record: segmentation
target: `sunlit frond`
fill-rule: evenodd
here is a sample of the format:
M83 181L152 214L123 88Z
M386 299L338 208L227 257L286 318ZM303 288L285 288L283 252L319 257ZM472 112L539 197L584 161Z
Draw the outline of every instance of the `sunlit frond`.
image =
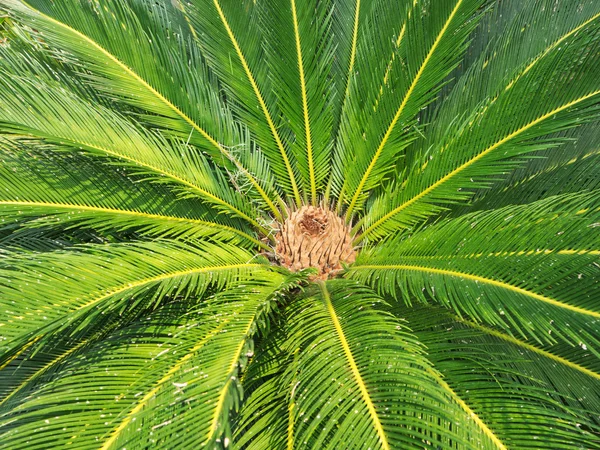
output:
M276 216L278 212L271 198L278 195L268 183L269 170L263 161L258 172L251 173L260 159L257 152L235 153L232 149L246 144L231 116L229 109L223 105L219 97L218 87L208 71L197 48L180 28L164 27L171 15L158 5L145 4L124 0L109 0L104 6L84 4L77 0L59 4L43 0L27 2L12 0L1 5L14 19L30 27L40 34L39 40L52 43L58 48L60 60L73 54L75 64L79 66L94 87L110 97L122 100L153 115L145 118L160 127L202 147L219 163L233 171L239 171L259 197ZM135 47L129 46L128 42L137 42Z
M197 297L202 295L209 286L222 287L241 274L247 274L262 267L262 263L253 261L253 256L245 251L230 245L202 244L191 246L172 241L145 243L90 245L71 250L45 253L25 252L1 258L0 300L7 314L2 319L3 347L8 356L33 340L50 341L54 333L71 325L83 330L94 318L112 311L124 311L134 309L141 304L156 306L167 297L179 295ZM19 304L18 310L9 305Z
M465 42L477 23L475 15L484 1L454 0L439 2L430 12L427 6L418 4L407 12L405 35L398 50L401 58L406 58L404 71L400 65L387 65L384 77L388 79L390 84L389 90L384 88L384 93L377 103L377 114L372 114L373 124L368 123L365 129L350 130L341 138L345 156L342 160L347 168L345 177L346 183L340 195L348 204L345 218L350 219L359 200L365 198L364 193L378 185L394 166L399 154L414 137L414 130L407 132L415 125L414 118L421 108L428 104L441 86L444 79L455 66L466 47ZM373 105L359 97L357 107L370 109ZM381 85L375 85L378 98ZM349 163L353 157L357 159L354 164Z
M365 252L350 272L362 280L371 280L380 290L397 296L410 291L412 298L425 302L430 298L477 322L483 322L507 329L509 333L543 343L567 342L572 345L584 344L599 351L598 329L600 310L596 301L598 267L599 241L596 227L600 213L598 191L551 198L519 207L514 206L476 213L445 221L423 229L406 238L384 243L370 252ZM431 242L438 242L436 247L431 247Z
M488 186L492 179L513 170L532 152L553 147L561 140L539 139L554 133L582 124L598 115L597 105L600 94L600 85L592 68L598 66L598 53L590 50L597 45L600 27L596 26L587 33L569 36L570 45L561 51L556 47L529 71L517 80L509 90L504 90L499 96L482 102L475 111L453 121L444 132L444 137L437 141L434 147L424 152L410 169L406 183L398 184L375 201L371 210L355 229L364 231L360 240L378 238L394 230L410 227L443 210L445 205L468 200L475 189ZM574 74L568 78L564 73L566 66Z
M600 3L596 0L15 0L0 0L0 448L9 450L84 449L225 449L272 450L319 449L540 450L600 449Z
M588 445L592 448L598 448L597 443L590 444L595 438L593 432L597 432L598 390L586 374L550 353L538 349L534 352L531 345L514 339L498 339L498 332L493 336L483 327L476 331L462 322L454 319L440 308L398 308L395 313L406 318L413 332L427 346L428 357L464 402L477 413L478 417L494 431L504 448L543 449L566 449ZM560 373L566 378L552 378ZM570 380L568 385L560 380Z
M178 439L198 444L220 442L227 429L226 420L228 413L240 400L237 373L244 365L252 348L251 337L257 325L257 320L279 289L286 287L284 277L265 273L244 284L230 287L207 299L206 303L189 309L181 301L166 305L112 334L100 342L58 364L51 377L34 374L10 392L19 394L5 399L0 407L11 413L1 415L2 443L18 447L29 441L30 446L42 448L49 436L57 443L94 441L102 449L149 445L177 445ZM70 418L73 411L93 422L91 427ZM28 435L39 420L47 421L32 440ZM185 432L191 425L195 430L193 439ZM93 420L99 413L108 419L101 421ZM165 401L173 404L168 409L162 406ZM23 369L37 360L35 356ZM90 388L98 393L90 397ZM62 406L57 409L54 405L57 400Z
M251 367L248 372L257 378L246 382L265 380L253 393L241 414L241 427L238 444L248 448L338 448L349 442L358 448L367 447L381 449L402 448L421 448L429 443L444 448L478 442L489 448L494 448L494 433L483 424L470 420L435 370L431 367L418 343L403 325L381 309L381 299L365 288L349 281L321 284L320 290L291 305L288 314L287 335L275 335L265 349L261 359L262 367L274 367L262 372ZM262 407L267 404L273 405L266 412Z
M134 231L142 236L171 237L188 240L209 236L246 244L265 245L244 231L219 223L219 218L197 201L180 199L159 184L137 183L113 167L100 165L93 159L82 155L58 151L39 144L32 145L6 140L0 142L0 216L4 221L3 229L13 228L16 223L25 233L37 228L51 227L58 230L72 230L76 227L92 228L96 230ZM157 204L158 196L163 200ZM18 235L16 230L11 237Z

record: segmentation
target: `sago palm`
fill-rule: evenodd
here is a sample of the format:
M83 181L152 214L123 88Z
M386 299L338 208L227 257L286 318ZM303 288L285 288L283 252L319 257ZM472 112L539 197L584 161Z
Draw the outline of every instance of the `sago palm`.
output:
M0 448L11 449L379 449L600 449L600 1L591 0L0 0L0 348Z

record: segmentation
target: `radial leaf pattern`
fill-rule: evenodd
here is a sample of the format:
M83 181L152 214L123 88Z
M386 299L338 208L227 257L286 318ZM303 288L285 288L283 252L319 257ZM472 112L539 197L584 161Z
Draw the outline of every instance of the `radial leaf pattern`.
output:
M13 450L59 448L88 449L487 449L600 449L600 3L596 0L188 0L0 0L0 448Z

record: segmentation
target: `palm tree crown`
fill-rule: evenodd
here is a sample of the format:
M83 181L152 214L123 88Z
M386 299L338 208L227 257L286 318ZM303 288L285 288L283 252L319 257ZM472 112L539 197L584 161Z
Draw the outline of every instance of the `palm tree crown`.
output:
M0 449L148 449L227 448L246 449L600 449L600 127L600 1L591 0L0 0Z

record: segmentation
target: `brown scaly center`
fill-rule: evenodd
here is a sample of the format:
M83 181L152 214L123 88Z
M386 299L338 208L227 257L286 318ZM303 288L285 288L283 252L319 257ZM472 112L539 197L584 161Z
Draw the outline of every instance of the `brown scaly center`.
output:
M281 226L276 238L276 253L280 264L294 271L310 268L315 268L319 270L317 278L326 279L333 275L342 268L342 263L347 264L354 262L356 257L350 234L350 228L344 224L343 220L333 212L325 208L310 206L303 206L299 210L292 212Z

